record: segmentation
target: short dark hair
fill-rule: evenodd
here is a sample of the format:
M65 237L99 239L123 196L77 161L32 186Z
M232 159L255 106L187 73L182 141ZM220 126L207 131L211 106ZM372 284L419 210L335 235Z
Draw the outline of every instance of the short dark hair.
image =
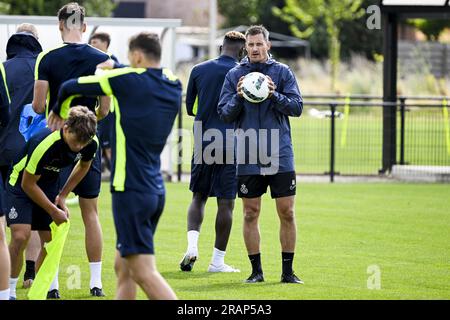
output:
M253 25L248 28L245 34L246 39L250 34L251 36L259 34L263 34L265 40L268 41L269 41L269 31L262 25Z
M90 141L95 136L97 129L97 118L95 114L88 108L84 106L75 106L70 108L69 116L65 123L67 125L69 132L74 133L81 142L85 143Z
M129 45L129 50L132 51L137 50L141 50L145 55L148 59L153 60L160 61L161 57L161 46L160 42L159 37L156 33L146 32L142 32L130 38Z
M111 38L109 34L105 32L96 32L98 33L94 33L91 37L90 36L89 43L94 39L97 39L103 42L106 42L107 44L107 46L108 48L111 42Z
M225 34L223 42L224 45L242 44L245 44L245 40L246 40L245 36L241 32L235 31L230 31Z
M70 26L68 26L68 20L72 18L75 15L80 19L76 22L79 22L78 29L79 27L80 29L84 22L85 14L85 9L82 5L81 7L77 2L72 2L65 5L61 8L58 11L57 16L59 21L63 21L66 28L70 29Z

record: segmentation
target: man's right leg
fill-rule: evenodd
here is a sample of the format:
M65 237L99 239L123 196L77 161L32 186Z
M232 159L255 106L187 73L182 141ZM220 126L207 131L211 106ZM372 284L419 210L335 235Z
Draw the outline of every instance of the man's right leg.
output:
M246 282L251 283L264 281L262 268L261 264L260 245L260 236L259 225L258 221L260 213L261 205L261 197L256 198L242 198L243 202L244 217L243 230L243 234L245 243L250 261L252 265L252 273Z
M146 294L149 299L156 300L178 300L174 292L169 285L157 270L154 255L146 254L138 254L125 257L126 262L129 271L133 279L142 289Z
M36 262L40 252L41 248L41 243L37 231L32 231L28 244L25 251L25 257L26 263L24 276L23 287L26 288L30 288L33 281L35 277L36 269Z
M188 215L187 224L188 228L187 234L188 244L186 252L180 264L180 269L183 271L191 271L195 262L198 258L198 240L201 227L204 217L204 211L205 207L208 197L198 192L194 192L192 200L188 210Z
M10 268L10 257L7 244L6 242L4 218L0 216L0 300L9 300L10 296L9 282Z
M10 295L12 298L16 298L16 288L19 276L23 265L23 261L24 251L27 245L31 232L31 224L10 224L11 234L11 238L9 246L10 259L11 263L10 281Z

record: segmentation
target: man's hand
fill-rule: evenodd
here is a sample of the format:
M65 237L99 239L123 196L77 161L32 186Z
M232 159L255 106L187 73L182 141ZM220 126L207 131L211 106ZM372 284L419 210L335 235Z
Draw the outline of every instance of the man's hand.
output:
M242 89L244 76L242 76L239 80L237 86L237 93L241 98L243 97L243 93Z
M276 86L272 79L271 80L270 76L266 75L266 76L268 80L269 93L268 98L270 98L272 96L276 89Z
M63 119L58 115L52 111L51 111L48 117L47 121L47 125L49 128L49 129L53 131L58 130L62 128L64 124L64 119Z
M54 204L56 205L56 206L64 211L67 217L68 219L69 217L69 210L67 206L66 205L66 197L60 194L56 197Z
M110 59L107 60L101 63L96 66L97 69L107 70L112 69L114 68L114 64L115 64L114 60Z
M55 207L54 211L50 213L50 215L55 223L59 226L61 224L68 221L68 218L65 212L62 210L56 207Z

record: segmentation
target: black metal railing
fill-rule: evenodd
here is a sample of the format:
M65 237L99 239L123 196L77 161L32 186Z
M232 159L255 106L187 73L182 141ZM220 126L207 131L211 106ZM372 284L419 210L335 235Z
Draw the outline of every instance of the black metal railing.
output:
M433 97L399 96L397 102L383 102L381 97L370 95L308 95L304 97L304 111L301 118L291 118L292 138L296 163L296 173L301 174L329 175L331 183L335 180L336 175L358 175L373 176L382 174L383 130L383 108L396 108L397 135L395 164L409 164L443 166L450 166L450 139L447 103L450 97ZM192 121L180 110L177 128L192 129ZM183 172L189 172L190 165L179 162L177 166L177 175L179 182ZM182 149L182 137L178 137L179 155L189 156L193 150Z

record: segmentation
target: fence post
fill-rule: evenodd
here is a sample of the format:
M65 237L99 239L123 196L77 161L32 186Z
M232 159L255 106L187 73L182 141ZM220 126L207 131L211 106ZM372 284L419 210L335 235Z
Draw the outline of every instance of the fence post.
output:
M401 119L400 126L400 164L403 165L405 164L405 112L406 98L401 96L400 101L400 121Z
M183 141L182 136L182 130L183 126L182 121L183 113L182 108L182 104L181 104L179 109L178 116L178 152L177 156L178 154L177 160L178 158L177 169L177 176L178 182L181 182L182 172L182 161L183 163L182 155L183 157L182 144Z
M330 104L331 112L331 128L330 132L331 136L330 145L330 182L332 183L334 182L335 168L335 118L336 106L335 102Z

